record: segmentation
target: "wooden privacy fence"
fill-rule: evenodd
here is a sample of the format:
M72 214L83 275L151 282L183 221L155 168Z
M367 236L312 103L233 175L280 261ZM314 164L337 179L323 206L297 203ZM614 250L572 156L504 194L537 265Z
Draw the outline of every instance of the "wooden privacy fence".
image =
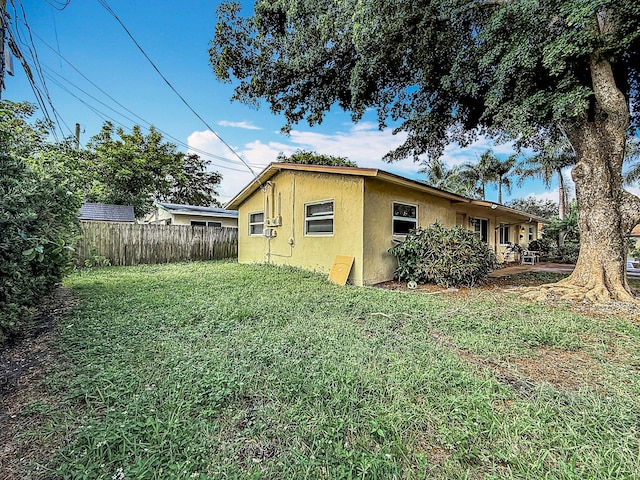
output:
M112 265L129 265L176 262L194 260L210 260L237 257L238 230L234 228L222 228L199 226L179 225L125 224L94 222L82 222L82 237L76 249L78 263L82 265L95 254L108 258Z

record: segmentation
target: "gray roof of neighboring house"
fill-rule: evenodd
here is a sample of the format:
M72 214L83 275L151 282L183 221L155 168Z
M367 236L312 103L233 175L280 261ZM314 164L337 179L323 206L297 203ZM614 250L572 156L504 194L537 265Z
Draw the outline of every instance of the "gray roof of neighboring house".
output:
M172 214L185 215L195 215L213 217L238 218L238 210L228 210L216 207L206 207L189 205L165 203L156 202L156 205L161 208Z
M84 203L80 209L80 220L91 221L123 222L127 222L131 223L135 222L135 216L133 206L125 205L116 205L97 203Z

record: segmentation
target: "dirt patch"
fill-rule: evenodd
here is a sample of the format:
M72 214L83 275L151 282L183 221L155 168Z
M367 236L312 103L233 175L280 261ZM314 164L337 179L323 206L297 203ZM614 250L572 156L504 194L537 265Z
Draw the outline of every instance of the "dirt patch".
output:
M486 358L456 346L453 340L441 333L432 333L431 337L440 345L454 351L463 359L483 369L492 371L499 382L512 388L525 398L533 395L536 385L547 383L558 390L574 393L585 387L602 393L604 388L600 380L605 373L596 360L584 352L547 347L539 347L530 355L502 360Z
M28 442L18 436L35 427L29 415L24 415L24 404L43 397L41 381L57 360L51 344L56 325L72 307L76 306L79 302L70 289L59 287L43 300L29 326L0 350L0 479L25 478L25 469L40 453L41 446Z
M385 289L399 291L409 291L426 294L459 297L468 297L490 292L518 294L521 287L532 287L559 280L562 276L554 273L548 280L543 280L534 273L526 273L487 278L474 287L446 288L431 284L420 284L414 289L408 288L407 282L395 281L389 281L380 283L374 286ZM551 307L567 306L576 313L593 318L603 319L612 316L616 316L640 322L640 310L634 305L623 302L613 302L606 304L594 304L588 301L570 301L551 297L546 301ZM634 280L631 286L631 292L640 299L640 282Z

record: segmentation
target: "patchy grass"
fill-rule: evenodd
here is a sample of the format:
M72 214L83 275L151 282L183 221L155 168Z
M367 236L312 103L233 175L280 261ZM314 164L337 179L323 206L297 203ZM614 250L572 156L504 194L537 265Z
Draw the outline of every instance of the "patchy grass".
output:
M489 290L451 297L371 288L341 287L329 284L323 277L294 269L230 263L193 263L173 265L107 268L80 272L65 281L84 302L59 325L58 351L62 361L48 378L46 394L24 406L19 415L36 426L20 438L43 446L41 458L21 474L25 477L113 479L124 478L629 478L640 476L639 451L640 369L640 325L621 317L593 318L580 316L565 308L525 303L516 296Z

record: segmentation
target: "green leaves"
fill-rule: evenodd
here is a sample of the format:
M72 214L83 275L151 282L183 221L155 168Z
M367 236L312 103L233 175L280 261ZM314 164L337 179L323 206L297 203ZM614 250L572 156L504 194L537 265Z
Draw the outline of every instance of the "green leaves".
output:
M46 131L39 124L32 125L27 121L33 112L33 107L27 104L17 104L5 101L0 104L0 344L9 335L14 333L28 321L31 308L70 267L70 252L75 241L78 224L78 211L81 201L73 170L69 165L69 157L66 144L48 144Z
M311 151L299 150L288 157L282 153L278 154L277 161L279 162L297 164L306 164L321 165L334 166L357 167L356 163L349 160L345 157L339 157L330 155L320 154Z
M217 193L216 189L222 178L221 174L207 171L209 163L196 155L179 152L174 144L164 141L163 137L155 128L151 127L148 134L144 134L139 126L135 126L130 134L120 128L116 129L110 122L106 122L100 133L92 138L89 145L91 149L91 161L83 163L81 167L85 181L86 199L110 204L133 205L136 217L142 217L152 209L155 201L164 201L202 206L219 205L215 197Z
M398 267L394 275L400 280L415 281L419 283L434 283L443 287L458 286L472 286L480 280L484 279L496 265L496 257L492 250L483 242L471 232L459 226L448 229L436 223L425 229L419 228L408 235L405 241L391 248L389 252L398 258Z
M233 99L255 105L264 99L275 112L286 116L285 131L300 120L318 124L326 112L336 106L352 113L353 120L359 120L366 109L376 109L381 128L392 122L409 134L405 143L386 157L390 160L426 153L435 159L449 141L467 142L480 131L529 144L541 130L561 121L574 120L587 114L593 94L589 69L590 56L601 53L611 60L622 88L638 82L640 58L640 8L635 0L577 0L485 2L432 0L381 2L373 0L284 0L256 2L254 15L242 18L239 4L225 3L218 8L218 22L209 57L218 78L226 82L235 77L239 82ZM637 105L639 91L627 88L625 94Z

